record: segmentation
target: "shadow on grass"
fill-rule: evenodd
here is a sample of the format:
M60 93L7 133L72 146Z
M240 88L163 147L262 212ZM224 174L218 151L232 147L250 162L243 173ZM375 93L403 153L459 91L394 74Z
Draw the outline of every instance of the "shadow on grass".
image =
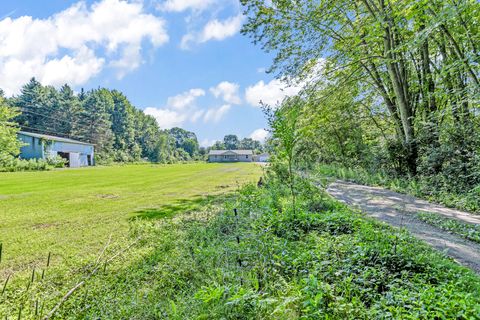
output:
M206 197L198 197L190 199L177 199L174 203L166 205L161 206L157 208L149 208L141 210L134 212L134 216L129 219L132 220L148 220L166 218L172 217L180 213L190 212L200 208L209 204L216 203L224 199L223 197L213 196L208 196Z

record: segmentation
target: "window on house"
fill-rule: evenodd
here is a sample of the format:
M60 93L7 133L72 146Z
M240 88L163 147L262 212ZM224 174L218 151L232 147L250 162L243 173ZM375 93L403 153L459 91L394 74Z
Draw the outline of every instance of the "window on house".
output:
M246 155L246 159L248 159L248 155Z

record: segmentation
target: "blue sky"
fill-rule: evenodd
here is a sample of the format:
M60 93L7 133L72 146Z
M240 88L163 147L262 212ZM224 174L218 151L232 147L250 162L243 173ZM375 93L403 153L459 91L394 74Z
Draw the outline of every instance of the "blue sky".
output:
M244 137L265 138L266 121L258 104L260 100L272 104L280 100L286 95L295 94L298 90L294 88L284 88L283 84L264 72L272 63L272 56L253 45L247 37L240 35L239 30L243 22L242 9L237 0L110 0L82 1L51 0L47 1L29 0L3 0L0 11L0 87L9 95L17 94L20 86L34 76L44 84L59 86L64 83L69 83L77 90L104 87L123 91L135 106L154 116L162 128L177 126L196 132L202 145L208 145L230 133Z

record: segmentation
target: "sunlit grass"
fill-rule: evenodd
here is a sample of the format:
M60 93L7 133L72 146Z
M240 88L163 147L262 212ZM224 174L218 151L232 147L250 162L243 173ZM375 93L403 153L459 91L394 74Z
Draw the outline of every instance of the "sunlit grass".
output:
M253 164L216 164L194 163L163 166L159 165L139 165L62 170L44 172L0 173L0 240L3 244L3 256L0 265L0 273L30 269L46 257L51 251L54 264L74 265L80 260L94 257L112 234L114 238L127 231L131 220L169 217L178 212L190 211L200 205L209 196L230 192L247 181L255 181L261 173L261 168Z

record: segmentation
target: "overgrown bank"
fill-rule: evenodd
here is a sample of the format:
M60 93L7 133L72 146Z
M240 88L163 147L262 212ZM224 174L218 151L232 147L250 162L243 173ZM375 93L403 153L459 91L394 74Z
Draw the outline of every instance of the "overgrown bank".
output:
M109 264L70 297L58 311L57 318L151 319L156 318L179 319L298 319L451 318L476 318L480 312L480 279L471 272L447 259L402 231L396 230L363 217L331 199L307 181L297 180L296 215L293 214L289 188L270 177L261 188L249 185L225 200L223 204L213 204L198 212L147 223L133 223L130 238L142 240L123 255L118 262ZM25 318L34 312L34 299L23 307ZM43 309L48 311L66 290L51 295L56 297ZM45 283L47 290L54 289Z
M220 208L208 210L202 215L182 217L171 225L161 224L147 231L156 243L147 259L121 275L121 279L129 278L125 284L117 276L106 277L88 295L87 299L72 300L63 315L74 314L90 317L135 318L160 317L182 319L217 319L222 318L237 319L354 318L358 319L387 318L475 317L480 311L480 298L474 294L480 290L480 281L473 274L441 256L404 233L366 219L333 201L303 180L299 189L297 215L293 217L288 189L271 180L268 186L260 189L250 186L243 188L236 197ZM107 300L114 296L118 295L110 307L105 308ZM101 307L89 309L93 304Z
M319 163L334 164L349 168L362 168L355 172L342 172L363 180L371 181L470 211L480 211L480 115L478 107L480 92L479 35L480 3L476 1L423 1L419 0L389 1L366 0L362 1L338 0L273 1L274 5L259 0L242 0L247 18L242 31L264 50L275 55L270 71L279 77L304 88L297 96L288 98L274 108L276 119L291 117L289 131L295 132L293 153L297 164L313 165Z

